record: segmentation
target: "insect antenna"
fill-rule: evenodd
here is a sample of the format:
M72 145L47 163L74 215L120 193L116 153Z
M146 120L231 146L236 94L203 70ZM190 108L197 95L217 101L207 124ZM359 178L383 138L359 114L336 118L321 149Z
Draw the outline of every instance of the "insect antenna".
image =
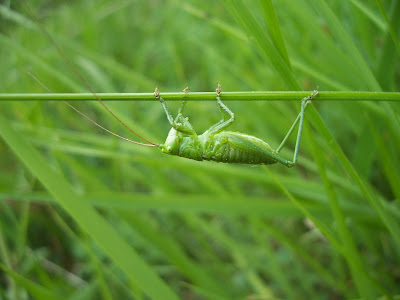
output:
M38 19L33 13L29 7L27 2L24 3L31 17L36 23L42 32L53 45L59 54L67 63L76 76L78 77L85 86L93 95L97 100L115 119L132 133L149 144L137 142L131 140L118 135L105 128L88 117L81 112L69 103L65 101L62 101L66 104L88 120L100 128L111 134L129 142L144 146L151 147L158 147L159 145L143 137L134 131L130 128L111 111L100 98L78 71L74 64L72 62L64 53L52 37L42 25ZM31 74L32 77L36 80L44 87L49 91L51 91L34 76Z
M80 111L75 107L68 102L63 100L62 101L76 112L98 127L107 132L119 138L129 142L132 143L144 146L153 147L157 146L158 145L140 143L121 136L113 132L99 124L95 121ZM36 81L44 88L50 93L54 93L45 85L35 76L31 73L27 72L29 76L30 76Z

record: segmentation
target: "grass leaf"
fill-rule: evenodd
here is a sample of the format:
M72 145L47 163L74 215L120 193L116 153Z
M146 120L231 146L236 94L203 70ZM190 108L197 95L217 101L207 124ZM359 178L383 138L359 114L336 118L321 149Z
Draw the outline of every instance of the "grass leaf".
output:
M0 134L4 140L27 167L43 184L59 203L76 221L98 244L125 273L128 278L139 285L145 293L157 299L178 299L170 289L159 277L140 257L131 246L124 241L119 235L89 204L85 202L76 194L68 183L59 172L55 171L35 149L18 135L8 124L7 120L0 116Z

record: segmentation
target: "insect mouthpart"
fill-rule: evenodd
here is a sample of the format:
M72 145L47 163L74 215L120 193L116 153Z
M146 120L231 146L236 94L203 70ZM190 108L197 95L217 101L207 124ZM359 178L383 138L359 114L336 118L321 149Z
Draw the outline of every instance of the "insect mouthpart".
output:
M171 146L168 146L163 144L161 145L160 146L160 147L163 153L167 153L167 154L171 152L172 149Z

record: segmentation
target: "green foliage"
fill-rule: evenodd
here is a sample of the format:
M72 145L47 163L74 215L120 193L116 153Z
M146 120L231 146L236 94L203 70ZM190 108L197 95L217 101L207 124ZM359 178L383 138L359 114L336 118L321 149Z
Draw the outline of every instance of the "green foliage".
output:
M395 297L400 294L400 190L398 186L400 175L400 109L398 103L354 101L320 102L316 99L306 112L306 124L297 167L290 169L277 165L257 167L191 161L162 154L158 149L139 147L107 135L60 102L1 102L0 129L0 268L0 298L19 299L67 299L214 299L325 299ZM23 2L0 5L0 79L2 93L43 93L47 91L26 73L31 73L54 92L88 93L87 89L65 60L67 56L95 92L152 92L157 85L161 91L180 91L188 85L192 91L213 91L219 81L223 91L313 90L318 84L321 91L399 91L399 1L243 0L204 1L93 1L35 1L29 5L33 18ZM230 129L255 135L277 148L299 111L300 99L296 102L238 101L228 103L237 120ZM154 101L106 103L128 126L152 141L162 143L170 129L161 105ZM200 133L220 119L215 103L190 101L186 110L192 124ZM75 102L79 109L105 127L122 135L132 138L96 101ZM37 17L65 55L60 54L35 22ZM281 154L291 159L295 140L293 136ZM179 104L169 103L173 111Z

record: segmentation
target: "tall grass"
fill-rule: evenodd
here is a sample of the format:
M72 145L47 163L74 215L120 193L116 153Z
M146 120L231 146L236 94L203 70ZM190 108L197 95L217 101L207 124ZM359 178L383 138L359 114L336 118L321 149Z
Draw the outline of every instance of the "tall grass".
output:
M281 165L253 166L198 162L165 155L159 151L125 143L105 134L60 102L19 101L1 102L0 127L0 208L0 297L12 299L147 299L325 299L395 297L400 295L400 207L400 156L399 103L350 101L314 102L306 112L306 124L297 167L288 169ZM36 17L95 91L111 93L150 93L157 85L161 91L180 91L188 85L192 91L213 91L219 81L224 91L246 91L313 90L318 84L321 91L399 91L399 1L326 1L320 0L282 1L95 1L37 2L28 4L35 17L31 16L22 2L0 5L0 79L2 93L45 93L44 89L26 73L31 73L54 92L88 93L87 89L35 22ZM276 149L300 110L300 102L260 101L249 102L226 102L237 118L230 129L260 137ZM168 133L169 125L162 108L156 101L106 102L111 110L129 126L153 142L162 143ZM192 124L200 133L220 119L215 103L190 101L186 110ZM74 102L79 109L105 127L129 137L122 127L95 101ZM281 152L287 158L293 156L294 136ZM171 109L177 110L179 103L170 103Z

